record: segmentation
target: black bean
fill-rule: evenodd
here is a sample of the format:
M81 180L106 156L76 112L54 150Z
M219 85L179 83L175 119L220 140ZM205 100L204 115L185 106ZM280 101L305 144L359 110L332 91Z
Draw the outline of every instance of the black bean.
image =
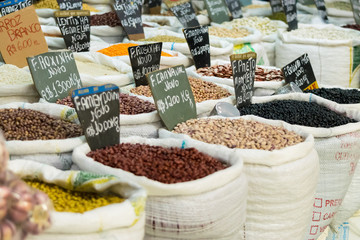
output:
M350 89L330 88L318 88L320 89L306 90L305 89L304 93L312 93L319 96L338 103L341 104L351 104L360 103L360 91L356 89Z

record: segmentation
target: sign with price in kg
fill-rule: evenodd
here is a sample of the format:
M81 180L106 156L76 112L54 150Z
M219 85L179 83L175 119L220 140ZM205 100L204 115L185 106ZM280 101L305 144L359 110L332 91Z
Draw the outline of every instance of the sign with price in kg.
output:
M81 88L82 84L75 61L74 56L72 51L66 50L68 51L60 51L43 53L33 57L28 57L27 59L30 71L36 88L41 97L45 99L46 101L54 103L57 99L62 99L68 96L70 91L74 89Z
M173 130L177 124L197 117L196 112L196 105L194 97L184 66L182 65L177 65L177 66L155 71L147 74L146 77L147 77L154 101L158 110L160 117L168 130Z

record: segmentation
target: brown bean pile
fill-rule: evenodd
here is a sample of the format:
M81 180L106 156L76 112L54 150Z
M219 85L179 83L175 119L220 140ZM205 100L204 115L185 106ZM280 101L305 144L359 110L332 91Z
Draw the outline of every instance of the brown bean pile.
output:
M253 121L238 119L192 119L182 123L178 124L173 131L175 133L187 134L194 139L208 143L215 144L219 144L231 148L268 150L270 151L294 145L298 143L303 142L303 138L295 133L287 130L281 127L277 127Z
M163 183L170 184L195 180L205 177L213 173L228 167L229 166L212 157L202 153L194 148L181 149L179 148L166 148L158 146L152 146L144 144L135 144L123 143L121 144L96 150L87 154L87 156L102 164L115 168L119 168L132 173L138 176L144 176L150 179L158 181Z
M232 79L233 77L232 68L231 64L225 64L221 65L216 65L214 66L201 68L197 69L197 73L203 76L212 76L221 78L225 78ZM284 80L284 78L280 69L268 69L257 66L256 68L255 75L255 81L280 81Z
M126 94L120 93L120 114L130 115L134 115L139 114L152 112L156 110L156 108L154 104L148 101L143 100L135 96L130 96Z
M111 11L113 12L109 12L102 14L91 15L91 26L100 26L107 25L111 27L120 26L121 26L121 23L115 11Z
M46 114L36 111L28 109L0 109L0 129L4 132L5 140L39 140L62 139L77 137L83 135L82 131L81 126L73 123L68 122L64 120L58 119L53 118Z
M189 81L194 95L195 101L196 103L202 102L208 100L215 100L225 98L231 96L231 94L225 89L213 83L204 81L200 79L191 77L189 77ZM130 90L132 94L143 95L149 97L153 97L149 86L140 86Z
M56 102L56 104L59 104L68 106L72 108L75 108L74 104L72 100L71 96L68 96L63 99L58 99Z

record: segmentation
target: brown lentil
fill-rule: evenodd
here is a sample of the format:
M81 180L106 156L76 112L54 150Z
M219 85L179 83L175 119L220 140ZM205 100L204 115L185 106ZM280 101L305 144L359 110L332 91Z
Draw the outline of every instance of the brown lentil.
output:
M77 137L83 135L82 131L81 126L73 123L68 122L64 120L58 119L53 118L46 114L36 111L28 109L22 109L0 109L0 129L4 132L5 140L39 140L62 139Z
M250 33L247 29L243 28L234 28L230 29L226 28L217 27L211 26L213 27L209 27L209 35L217 36L218 37L237 38L242 38L247 36L251 34Z
M74 104L72 100L71 96L68 96L63 99L59 99L56 101L56 105L57 104L65 105L72 108L75 108Z
M100 207L115 203L120 203L125 200L115 195L105 195L103 196L96 193L86 192L70 191L72 190L65 189L56 185L38 181L36 180L25 180L26 183L32 187L42 191L47 194L52 201L55 211L60 212L64 212L83 213L94 209Z
M219 144L231 148L268 150L270 151L294 145L303 141L302 137L293 132L287 130L281 127L277 127L252 121L241 119L192 119L182 123L178 124L173 131L175 133L187 134L194 139L208 143L215 144Z
M195 101L196 103L202 102L208 100L215 100L225 98L231 96L231 94L225 89L213 83L204 81L200 79L191 77L189 77L189 81L194 95ZM148 97L152 97L152 94L149 86L140 86L130 90L130 92L139 95L143 95Z
M152 146L144 144L137 144L123 143L121 144L96 150L87 154L87 156L92 158L96 161L105 165L115 168L119 168L132 173L138 176L144 176L153 180L168 184L190 181L202 178L220 170L222 170L228 167L227 165L212 157L202 153L194 148L181 149L179 148L166 148L159 146Z
M176 36L159 35L154 37L143 39L138 40L138 41L151 42L169 42L182 43L186 43L186 42L185 38L175 37Z
M111 27L120 26L121 26L121 23L115 11L111 11L103 14L99 14L93 15L91 17L91 26L100 26L107 25Z

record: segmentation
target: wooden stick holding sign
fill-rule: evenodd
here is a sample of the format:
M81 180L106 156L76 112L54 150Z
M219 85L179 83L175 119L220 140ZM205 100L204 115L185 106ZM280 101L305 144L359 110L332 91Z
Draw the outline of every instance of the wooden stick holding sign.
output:
M32 0L5 0L7 1L0 2L0 16L4 16L8 14L12 13L30 6L34 3L33 2Z
M120 129L119 116L120 112L119 95L119 88L111 83L103 86L96 86L77 89L72 92L72 98L83 130L87 141L91 149L94 150L119 144L120 138Z
M234 89L235 89L236 103L237 108L239 109L246 106L251 104L251 100L254 93L254 85L256 66L256 59L257 55L254 51L242 54L234 54L230 56L231 64L233 73Z
M77 89L82 87L82 83L80 77L75 61L74 56L72 51L58 51L54 52L49 52L45 53L32 57L28 57L27 59L31 74L36 88L40 96L49 102L55 103L58 99L62 99L68 96L71 90Z
M196 69L204 67L209 67L210 65L210 49L209 36L208 27L206 26L203 26L199 27L189 28L183 29L183 31L184 35L188 44L189 48L195 64Z
M173 67L152 72L146 75L147 77L154 101L158 110L160 117L168 130L173 130L177 124L197 117L196 112L196 105L194 97L184 66L182 65L178 65Z
M82 10L82 0L57 0L60 10Z

